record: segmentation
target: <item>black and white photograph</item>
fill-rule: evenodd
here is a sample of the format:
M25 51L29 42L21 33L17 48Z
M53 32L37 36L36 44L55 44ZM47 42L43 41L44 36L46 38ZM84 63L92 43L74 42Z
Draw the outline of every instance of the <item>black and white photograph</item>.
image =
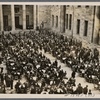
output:
M96 95L100 96L100 2L96 4L98 5L86 3L84 5L80 3L76 4L72 3L62 3L64 4L58 3L45 4L23 3L0 3L0 94L27 94L26 96L29 94L33 95L34 94L38 94L47 95L51 94L51 96L55 94L60 95L58 94L69 95L80 95L91 96Z

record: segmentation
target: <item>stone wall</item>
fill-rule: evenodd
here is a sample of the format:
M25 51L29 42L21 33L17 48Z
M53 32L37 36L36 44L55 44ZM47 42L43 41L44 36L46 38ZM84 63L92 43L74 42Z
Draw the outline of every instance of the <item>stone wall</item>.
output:
M94 24L94 19L96 21L98 20L98 23L100 23L100 19L98 19L97 18L94 12L94 6L79 6L75 5L77 6L69 5L71 6L66 5L66 10L65 8L66 13L65 16L65 20L62 16L64 10L62 10L63 6L53 5L51 7L51 24L50 26L52 29L53 30L57 32L61 32L61 29L64 28L65 28L65 34L70 35L68 36L73 36L78 39L83 41L86 44L90 44L92 41L96 36L94 32L95 29L95 31L99 29L98 27L100 27L100 24L97 24L97 21L96 23L95 21L96 24ZM77 33L77 19L81 20L80 21L80 31L78 35ZM88 21L87 34L87 36L84 36L85 25L85 21ZM57 29L55 26L56 23L55 16L58 16L59 22L59 26ZM71 29L69 29L69 21L70 15L72 15L71 24ZM66 16L68 13L68 28L66 28ZM52 15L54 15L54 26L52 27ZM65 21L65 26L63 26L62 22ZM100 34L99 35L100 37Z
M93 41L95 43L99 44L100 46L100 6L96 6L95 9L95 17L94 28ZM99 39L99 40L98 41L98 39Z
M44 27L49 28L57 32L62 32L66 34L66 35L73 36L78 39L83 41L86 44L90 44L92 42L96 42L97 37L100 37L100 6L96 7L96 10L94 6L84 6L62 5L39 5L35 7L37 8L32 8L35 6L33 5L29 5L27 6L26 7L26 15L29 15L29 23L30 25L35 24L40 26L42 22L44 23ZM3 15L8 15L8 25L10 26L12 25L11 20L12 20L11 15L11 5L3 5ZM20 25L23 25L23 12L22 5L19 6L20 10L19 13L15 14L15 16L19 16L20 20ZM84 36L84 31L85 21L88 21L87 34L87 36ZM80 21L80 27L79 34L77 34L77 22L78 18ZM72 16L71 23L71 29L69 29L69 21L70 15ZM67 23L66 22L66 15L68 15L68 28L66 28ZM54 17L54 26L52 26L52 14ZM58 28L56 25L56 19L58 15ZM100 38L99 40L99 45L100 43ZM62 30L66 29L65 30L65 31ZM98 34L99 32L99 36Z
M42 21L44 23L44 27L49 28L50 28L51 23L50 25L51 17L51 7L48 5L39 5L39 13L38 11L39 15L38 18L39 16L39 25L41 25Z
M73 10L74 12L73 6L66 6L66 16L68 13L68 28L66 28L66 31L67 35L72 36L73 26L74 22L73 24ZM69 19L70 15L72 15L72 19L71 26L72 27L70 31L69 26ZM67 20L66 18L65 21ZM67 26L67 23L66 24ZM66 27L66 26L65 25L65 27Z
M73 32L73 36L76 37L76 38L89 43L91 42L93 30L93 7L92 6L86 7L85 6L79 7L75 6L77 7L74 7L74 21ZM81 33L77 34L77 19L81 20L80 21L80 32ZM88 21L87 36L84 36L84 34L85 28L84 30L85 25L85 21Z
M58 33L60 30L61 21L60 16L60 6L58 5L52 5L51 8L51 22L50 20L51 25L50 25L52 28L52 29L57 31ZM54 26L52 27L52 15L54 15ZM56 16L58 16L58 27L56 27Z

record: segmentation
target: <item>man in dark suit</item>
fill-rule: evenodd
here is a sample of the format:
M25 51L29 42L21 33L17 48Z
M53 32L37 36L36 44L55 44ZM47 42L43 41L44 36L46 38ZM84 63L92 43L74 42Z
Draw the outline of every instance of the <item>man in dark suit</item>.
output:
M86 94L88 93L88 85L85 85L87 86L83 88L83 93Z
M77 89L76 90L76 94L82 94L83 92L83 88L79 82Z

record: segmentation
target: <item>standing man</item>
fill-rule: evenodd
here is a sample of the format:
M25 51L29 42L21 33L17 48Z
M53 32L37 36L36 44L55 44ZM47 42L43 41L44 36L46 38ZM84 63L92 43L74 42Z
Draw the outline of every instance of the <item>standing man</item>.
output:
M71 75L74 79L75 78L76 72L74 70Z
M83 93L83 89L81 85L81 83L79 83L77 88L76 91L77 94L82 94Z
M83 93L86 94L88 93L88 85L85 85L87 86L83 88Z

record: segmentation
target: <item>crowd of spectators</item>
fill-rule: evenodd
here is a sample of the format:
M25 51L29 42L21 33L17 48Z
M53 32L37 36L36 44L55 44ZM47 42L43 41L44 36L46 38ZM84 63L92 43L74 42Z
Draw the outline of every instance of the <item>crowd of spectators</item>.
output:
M0 64L5 63L7 71L7 73L3 74L3 68L1 68L0 75L0 84L1 88L0 92L2 93L6 93L6 88L9 87L12 89L16 88L15 89L16 93L28 93L28 91L32 94L92 94L91 89L89 90L87 84L86 87L83 87L80 82L77 87L76 85L76 81L75 76L76 72L78 72L80 76L85 78L88 82L94 83L96 86L96 88L100 90L100 69L99 52L96 48L94 49L85 48L82 46L82 42L75 39L71 37L64 37L64 36L45 29L46 30L34 31L26 32L13 34L13 33L4 34L3 31L0 35L0 49L1 55L0 60ZM66 64L66 67L70 67L73 71L71 76L69 79L67 76L67 71L63 71L59 65L57 60L60 60L61 62ZM57 59L52 64L50 60L50 59L45 56L42 52L43 50L45 54L46 53L49 53ZM23 83L20 81L23 77L27 80ZM18 80L14 86L14 80Z

